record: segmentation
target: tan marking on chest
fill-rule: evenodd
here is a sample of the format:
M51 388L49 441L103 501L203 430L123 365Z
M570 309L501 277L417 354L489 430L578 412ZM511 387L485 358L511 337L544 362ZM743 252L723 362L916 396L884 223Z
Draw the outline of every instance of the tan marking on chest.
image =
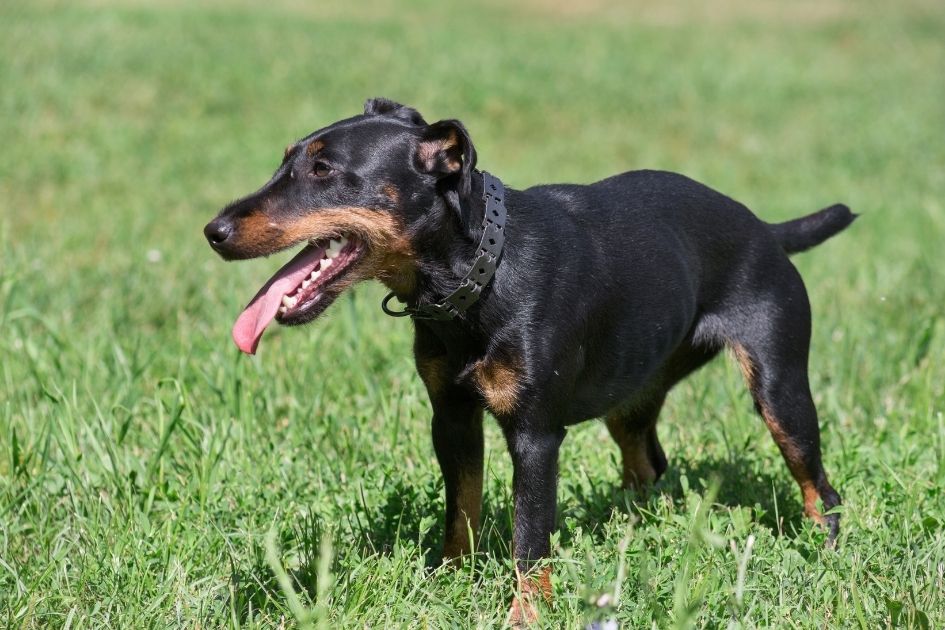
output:
M473 378L477 388L485 400L490 410L499 415L504 415L512 413L518 404L522 386L522 369L518 362L497 358L488 358L476 363L473 373Z

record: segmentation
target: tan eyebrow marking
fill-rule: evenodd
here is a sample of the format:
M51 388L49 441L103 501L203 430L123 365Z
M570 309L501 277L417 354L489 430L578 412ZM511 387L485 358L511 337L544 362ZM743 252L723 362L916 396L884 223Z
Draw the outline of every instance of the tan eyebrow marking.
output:
M313 156L324 148L325 144L321 139L317 139L310 142L306 149L306 152L309 157L313 157Z

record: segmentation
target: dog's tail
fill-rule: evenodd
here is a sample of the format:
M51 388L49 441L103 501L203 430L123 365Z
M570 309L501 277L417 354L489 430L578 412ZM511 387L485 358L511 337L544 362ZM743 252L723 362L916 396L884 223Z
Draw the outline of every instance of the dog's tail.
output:
M782 223L774 224L769 224L769 227L784 250L789 254L801 252L818 245L846 228L859 216L854 213L844 204L836 204L812 214Z

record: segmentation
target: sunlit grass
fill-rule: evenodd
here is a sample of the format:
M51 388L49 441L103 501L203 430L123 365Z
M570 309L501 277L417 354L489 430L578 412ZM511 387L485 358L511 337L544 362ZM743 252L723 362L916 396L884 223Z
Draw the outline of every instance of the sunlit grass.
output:
M0 623L16 627L271 626L275 625L485 627L501 624L512 593L510 467L498 429L488 425L484 537L476 561L459 571L437 567L443 489L430 444L428 403L410 360L411 324L382 316L379 286L359 286L314 326L268 332L257 358L240 357L227 336L233 317L280 261L223 264L205 245L200 229L222 204L265 181L289 140L358 110L365 97L384 95L415 105L430 119L458 117L470 127L482 165L516 188L547 181L587 182L634 167L677 169L737 198L771 221L793 217L841 200L864 215L847 233L795 260L807 280L816 317L810 374L822 420L826 467L845 501L839 549L824 550L822 533L804 521L797 490L731 365L721 360L675 390L659 425L671 468L653 495L640 498L618 491L617 451L599 422L572 428L562 452L553 607L543 614L546 627L578 627L595 618L616 617L624 627L940 627L945 625L945 316L941 247L945 234L945 9L931 2L786 4L771 12L737 1L671 7L534 0L506 9L432 3L310 4L95 2L0 4L0 552ZM599 611L591 602L607 591L615 604Z

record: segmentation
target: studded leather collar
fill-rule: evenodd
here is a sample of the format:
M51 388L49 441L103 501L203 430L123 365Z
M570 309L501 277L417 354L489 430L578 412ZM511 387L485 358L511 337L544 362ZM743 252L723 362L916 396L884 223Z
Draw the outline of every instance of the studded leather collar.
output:
M448 321L463 316L468 309L479 300L481 293L493 278L503 249L505 234L504 229L507 218L504 186L500 180L487 172L482 171L484 208L483 233L480 241L475 260L457 288L444 298L434 303L420 304L415 307L406 306L403 311L392 311L387 304L396 296L391 292L385 297L381 305L386 314L397 317L409 316L415 319L425 319L441 321Z

